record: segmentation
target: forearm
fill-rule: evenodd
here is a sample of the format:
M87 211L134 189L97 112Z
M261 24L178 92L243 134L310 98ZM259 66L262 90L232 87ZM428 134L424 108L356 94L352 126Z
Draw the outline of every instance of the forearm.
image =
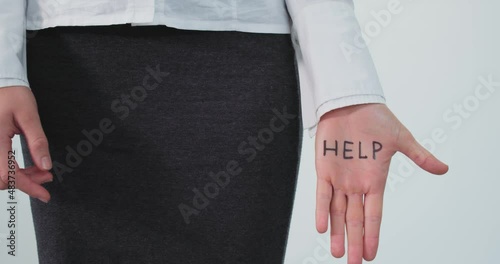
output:
M351 105L370 103L385 103L385 98L368 48L352 50L353 47L360 47L359 42L363 42L360 26L355 16L354 7L352 0L287 0L287 7L293 22L292 31L301 81L301 91L303 98L305 116L304 125L309 131L312 137L315 133L317 124L322 115L332 110Z

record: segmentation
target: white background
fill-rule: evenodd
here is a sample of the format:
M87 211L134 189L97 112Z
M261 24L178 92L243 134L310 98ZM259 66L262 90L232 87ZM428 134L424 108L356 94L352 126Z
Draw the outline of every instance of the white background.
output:
M500 181L500 164L498 152L500 148L500 85L487 99L475 101L472 97L481 77L500 82L500 15L500 2L492 0L439 0L391 0L399 3L402 9L398 14L392 14L389 24L380 26L380 32L369 32L369 48L373 56L386 97L388 106L425 146L450 166L450 171L445 176L435 176L421 170L401 154L397 154L392 161L384 203L384 213L379 253L373 263L396 264L441 264L498 263L500 256L500 196L497 192ZM338 261L329 254L329 234L318 235L314 226L315 193L314 141L304 133L302 159L285 264L347 263L346 256ZM26 195L19 192L21 199L18 212L18 257L12 258L6 255L5 239L7 214L4 206L0 206L0 263L13 264L37 264L36 245L29 204ZM388 0L373 0L369 1L355 1L359 20L362 28L377 22L372 13L387 9ZM467 104L469 117L461 117L460 125L443 119L444 113L453 109L455 104ZM443 130L446 136L439 140L433 139L432 133L437 130ZM6 205L6 192L0 192L0 204ZM14 148L20 150L17 140ZM22 161L20 154L16 160Z
M445 176L436 176L423 171L401 154L393 157L385 197L379 252L373 264L463 264L476 263L493 264L500 263L500 196L497 191L500 183L500 84L487 100L479 100L479 106L453 130L454 122L446 122L442 114L465 101L472 106L474 92L480 76L492 75L493 80L500 83L500 2L483 0L476 1L454 0L401 0L402 11L392 16L391 22L372 38L368 46L374 59L389 107L420 141L427 142L426 147L451 167ZM305 136L303 144L302 160L285 264L347 263L346 257L339 260L329 256L329 234L318 235L314 225L315 197L314 140ZM362 28L376 19L369 13L387 9L388 0L355 1L358 18ZM432 146L429 142L435 129L443 129L447 139ZM411 164L411 169L407 169L406 164Z

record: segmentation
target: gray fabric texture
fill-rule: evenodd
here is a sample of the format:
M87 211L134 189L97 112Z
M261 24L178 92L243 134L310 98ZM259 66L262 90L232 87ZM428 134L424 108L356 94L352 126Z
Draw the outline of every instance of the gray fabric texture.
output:
M283 263L295 193L302 137L300 98L294 52L289 34L248 33L233 31L209 31L183 30L161 26L132 27L128 25L57 27L28 32L27 52L28 78L37 101L42 125L49 141L53 164L54 182L44 184L51 194L51 201L47 204L31 197L40 264L107 263L218 263ZM21 136L26 166L32 165L24 136Z

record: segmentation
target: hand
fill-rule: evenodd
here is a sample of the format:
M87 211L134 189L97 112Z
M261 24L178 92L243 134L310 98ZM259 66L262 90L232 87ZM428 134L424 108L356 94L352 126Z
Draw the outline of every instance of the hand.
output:
M42 201L48 202L50 198L50 194L41 184L45 182L52 181L53 177L49 171L52 166L51 160L48 148L48 141L43 131L39 118L36 101L29 87L19 86L8 87L0 88L0 190L7 189L15 183L15 188L20 190L33 197L37 198ZM20 169L17 163L12 158L12 139L15 134L21 134L22 132L25 137L32 157L35 164L36 165L25 169ZM16 157L20 153L15 153Z
M323 233L327 231L330 216L331 244L331 251L333 256L339 258L345 254L345 225L347 230L348 244L348 264L361 264L363 259L370 261L374 259L378 248L382 211L383 198L391 157L398 151L402 152L423 169L431 173L440 175L447 172L448 166L437 159L417 142L410 132L402 125L385 104L364 104L335 109L321 116L316 133L316 169L317 173L316 226L318 232Z

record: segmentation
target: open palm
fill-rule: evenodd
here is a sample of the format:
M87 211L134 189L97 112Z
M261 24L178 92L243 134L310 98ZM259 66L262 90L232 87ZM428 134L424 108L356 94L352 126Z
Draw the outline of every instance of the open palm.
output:
M332 255L340 259L345 253L345 235L347 230L348 246L348 264L361 264L363 259L369 261L374 259L378 248L383 202L384 191L391 159L398 150L407 156L423 169L434 174L445 174L449 167L440 161L418 143L409 131L402 125L385 104L363 104L336 109L321 116L316 135L316 168L317 174L316 227L319 233L326 232L330 223Z

